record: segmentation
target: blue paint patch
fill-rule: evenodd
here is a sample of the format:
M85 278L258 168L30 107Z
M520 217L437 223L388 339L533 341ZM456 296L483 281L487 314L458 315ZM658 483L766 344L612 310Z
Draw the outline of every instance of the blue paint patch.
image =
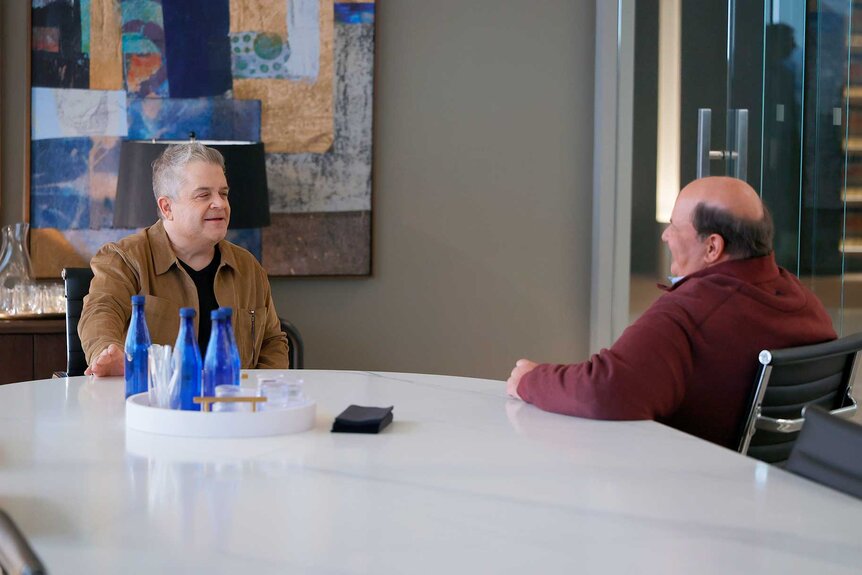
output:
M91 22L91 0L79 0L81 17L81 52L84 54L89 54L90 50L91 30L90 26Z
M123 52L126 54L147 54L160 53L160 48L150 39L137 32L124 33L122 38Z
M262 233L260 228L252 228L248 229L238 229L228 230L226 237L227 240L247 250L253 254L259 262L261 261L262 253Z
M92 147L92 140L88 138L71 138L67 139L40 140L31 142L31 225L36 228L53 227L64 229L89 227L88 161Z
M291 0L288 5L287 23L288 39L291 49L291 55L287 62L287 71L288 77L298 79L315 80L318 76L320 64L320 0Z
M188 98L223 95L232 89L231 62L231 49L229 36L230 14L228 0L162 0L162 12L164 25L166 62L171 98Z
M116 242L138 231L134 229L113 229L91 230L87 230L66 230L62 231L63 236L68 240L75 250L84 260L89 261L98 251L102 246L110 242Z
M261 115L261 102L257 100L218 99L212 98L179 99L136 98L128 100L128 139L187 139L190 131L194 131L198 139L219 140L260 141Z
M189 137L189 132L194 132L199 140L236 140L254 142L260 142L260 123L261 107L260 100L232 100L209 98L170 99L147 98L135 98L128 101L129 140L184 140Z
M92 147L92 142L90 138L66 138L62 139L41 140L31 142L31 183L36 187L73 181L87 174L89 153Z
M74 138L94 136L127 136L126 92L120 91L85 90L77 89L61 89L33 87L31 91L32 117L31 136L33 140L60 138Z
M31 198L31 225L35 228L44 228L51 227L63 230L80 228L82 222L89 220L89 199L78 195L78 189L59 186L52 186L38 190L34 189L34 194Z
M375 3L334 3L334 16L335 22L345 24L374 24L375 14Z
M134 54L163 54L165 42L164 33L164 22L160 0L126 0L121 2L122 33L123 55Z

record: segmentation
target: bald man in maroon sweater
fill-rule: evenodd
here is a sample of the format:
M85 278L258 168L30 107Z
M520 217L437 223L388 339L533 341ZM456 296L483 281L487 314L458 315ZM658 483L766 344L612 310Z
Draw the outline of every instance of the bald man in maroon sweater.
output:
M739 427L756 373L759 351L810 344L836 339L831 321L821 302L792 274L776 265L772 251L773 224L756 191L743 181L724 177L711 177L694 181L679 192L670 221L662 236L672 254L671 272L677 281L608 349L604 349L583 363L562 365L538 364L526 359L518 360L507 382L508 393L544 410L588 418L614 420L653 419L702 438L735 449Z

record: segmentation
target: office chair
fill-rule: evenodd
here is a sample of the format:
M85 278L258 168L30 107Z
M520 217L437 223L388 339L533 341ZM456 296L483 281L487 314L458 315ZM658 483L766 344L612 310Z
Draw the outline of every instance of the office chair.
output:
M11 574L41 575L47 573L47 571L21 532L8 514L0 509L0 572Z
M59 377L83 375L87 365L77 329L82 310L84 298L88 293L93 274L90 268L64 268L62 275L65 282L66 310L67 371L54 374ZM304 365L304 344L301 334L296 326L284 319L280 318L281 329L287 334L290 369L302 369Z
M820 407L812 405L805 410L805 422L785 466L786 470L824 485L862 499L862 425L836 417Z
M92 269L88 268L64 268L62 274L65 284L66 308L67 369L65 373L57 373L62 377L83 375L87 365L86 359L77 330L82 311L84 297L87 295L93 275Z
M748 413L741 423L738 446L739 452L768 463L783 464L787 459L805 419L802 411L808 406L815 405L823 407L836 416L850 417L858 408L850 393L862 343L862 332L829 342L779 350L763 350L759 355L760 366L751 396Z
M304 343L298 328L290 322L280 317L281 330L286 334L288 341L288 349L290 365L288 366L292 369L304 369Z

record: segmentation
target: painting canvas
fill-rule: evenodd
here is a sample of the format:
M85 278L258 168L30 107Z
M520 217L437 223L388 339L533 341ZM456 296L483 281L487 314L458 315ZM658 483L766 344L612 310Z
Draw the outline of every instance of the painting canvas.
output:
M232 230L227 238L253 252L271 275L370 275L372 122L375 2L311 0L32 0L32 56L30 197L31 247L37 275L55 275L62 266L84 265L100 246L135 231L111 228L122 139L185 139L190 131L203 140L260 141L264 142L272 224L264 229Z

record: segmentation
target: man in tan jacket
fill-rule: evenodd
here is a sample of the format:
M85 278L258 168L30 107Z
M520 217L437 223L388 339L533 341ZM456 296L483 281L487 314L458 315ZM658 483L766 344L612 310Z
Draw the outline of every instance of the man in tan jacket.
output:
M157 223L116 243L105 244L90 263L94 276L84 306L78 329L89 366L85 373L100 376L122 375L124 371L123 344L131 315L131 295L145 294L145 313L152 343L174 344L179 328L179 307L192 307L198 311L195 324L203 355L210 332L210 312L219 307L233 307L234 329L243 368L288 368L287 340L274 306L266 273L251 253L225 240L230 214L223 158L218 151L195 142L168 147L153 165L153 185L160 216Z

